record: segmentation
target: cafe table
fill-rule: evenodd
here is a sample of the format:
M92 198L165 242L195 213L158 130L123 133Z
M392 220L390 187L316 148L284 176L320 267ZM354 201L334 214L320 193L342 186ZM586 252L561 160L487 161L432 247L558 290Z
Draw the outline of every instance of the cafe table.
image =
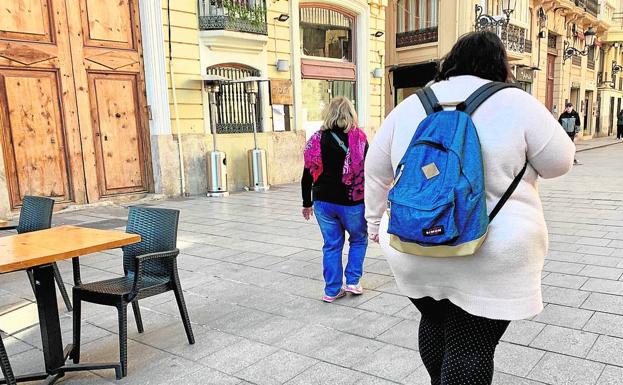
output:
M116 231L87 228L75 226L60 226L44 230L4 237L0 238L0 274L24 270L32 270L35 282L34 292L37 304L45 366L45 372L16 376L17 382L44 380L43 384L51 385L61 378L68 372L73 372L106 369L114 369L117 379L121 379L121 369L118 363L67 364L67 359L71 354L74 346L63 347L54 276L53 263L58 261L77 257L140 242L141 239L139 235ZM6 384L6 380L0 380L0 384Z

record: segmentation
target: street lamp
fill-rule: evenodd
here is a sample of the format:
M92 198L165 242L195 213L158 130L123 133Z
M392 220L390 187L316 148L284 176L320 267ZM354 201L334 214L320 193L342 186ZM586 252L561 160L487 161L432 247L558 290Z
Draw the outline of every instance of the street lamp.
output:
M589 52L591 47L595 44L596 37L596 33L592 27L588 27L590 28L584 32L585 44L584 49L581 51L575 48L576 47L571 47L568 41L564 41L563 58L563 62L570 58L574 56L578 57L583 56L587 56Z
M269 189L267 171L267 163L266 152L258 147L257 136L257 112L256 112L259 89L259 82L268 81L259 77L251 76L238 80L244 84L244 89L251 107L253 128L254 148L248 151L249 181L249 188L257 192L262 191L266 191Z
M487 14L483 14L484 10L482 6L478 4L475 5L475 31L486 30L491 29L499 27L506 28L510 22L510 19L516 7L516 0L514 0L514 4L511 9L511 0L506 0L506 8L502 8L502 12L505 16L505 18L501 18L492 16Z
M212 197L222 197L228 195L227 183L226 154L217 149L217 131L216 126L217 102L217 96L221 91L221 84L230 80L220 75L207 75L202 77L205 89L208 95L210 118L210 126L212 135L213 143L212 151L209 151L207 159L208 167L208 189L207 196Z

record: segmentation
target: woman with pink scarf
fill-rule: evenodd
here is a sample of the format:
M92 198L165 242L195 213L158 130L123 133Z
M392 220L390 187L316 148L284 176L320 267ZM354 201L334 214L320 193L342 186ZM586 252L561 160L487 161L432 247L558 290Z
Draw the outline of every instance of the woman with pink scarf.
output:
M349 100L343 97L333 99L323 113L324 125L307 142L304 155L305 167L301 182L303 199L303 216L307 221L315 214L324 240L323 253L323 273L325 281L325 289L323 301L330 303L349 292L355 296L364 293L360 281L363 271L363 263L368 243L364 204L364 162L368 145L365 134L357 125L357 116L353 106ZM345 271L342 264L342 252L345 241L345 230L349 235L349 248L348 261ZM344 276L347 282L344 288Z

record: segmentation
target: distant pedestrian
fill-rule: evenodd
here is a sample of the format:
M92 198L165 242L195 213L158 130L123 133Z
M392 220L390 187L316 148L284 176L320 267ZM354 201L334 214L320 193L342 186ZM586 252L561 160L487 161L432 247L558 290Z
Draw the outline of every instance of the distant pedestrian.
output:
M433 385L491 385L495 348L511 321L530 318L542 311L541 277L547 246L547 228L537 186L538 177L551 178L563 175L572 168L574 149L561 127L542 103L529 94L515 87L507 88L510 71L504 44L493 32L473 32L460 38L442 62L434 84L427 89L406 99L391 112L376 135L366 159L366 216L371 240L380 242L401 292L410 298L421 314L418 334L420 355ZM475 215L487 228L483 237L459 250L453 244L455 239L474 230L465 226ZM489 222L489 215L506 194L510 192L504 205L494 219ZM400 236L388 233L390 222L394 228L405 230ZM471 117L449 111L455 109L472 112ZM482 202L484 197L486 204L474 206L472 202ZM479 208L471 212L457 208Z
M623 141L623 110L620 110L617 115L617 140Z
M563 127L565 131L568 135L572 142L575 142L575 137L580 131L580 125L581 123L579 114L573 109L573 104L568 102L565 106L565 109L559 118L559 122ZM574 157L574 164L576 165L580 163Z
M365 133L358 126L357 114L351 102L346 97L335 97L323 112L323 126L307 142L304 154L305 166L301 182L303 201L302 215L307 221L315 214L324 240L323 253L323 271L325 286L323 301L330 303L349 292L355 295L363 294L363 290L360 280L363 273L363 264L368 244L367 227L364 214L364 161L368 146ZM344 271L342 262L342 254L345 241L345 230L349 235L348 263ZM343 286L345 275L347 287Z

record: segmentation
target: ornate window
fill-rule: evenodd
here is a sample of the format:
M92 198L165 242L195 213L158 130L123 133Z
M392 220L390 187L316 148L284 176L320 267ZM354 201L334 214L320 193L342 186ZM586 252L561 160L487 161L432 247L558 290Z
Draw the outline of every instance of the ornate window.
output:
M397 27L396 46L401 47L436 42L438 39L438 19L439 7L438 0L398 0L396 12L397 18L396 23Z
M216 129L217 133L248 133L253 132L253 123L257 124L257 130L262 132L261 105L261 91L258 95L259 100L256 105L256 110L254 115L245 92L243 83L234 83L221 86L221 91L218 95L217 104L217 112ZM260 71L244 65L232 63L208 67L207 74L219 75L235 81L251 76L260 76Z

